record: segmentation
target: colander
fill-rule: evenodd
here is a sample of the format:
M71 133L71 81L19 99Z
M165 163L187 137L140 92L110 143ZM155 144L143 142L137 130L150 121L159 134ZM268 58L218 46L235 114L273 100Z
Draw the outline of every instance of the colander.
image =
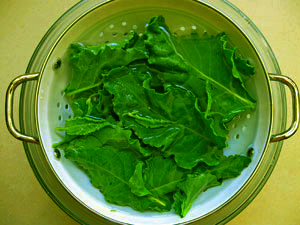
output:
M220 224L225 223L247 206L260 190L271 173L277 160L282 145L281 141L290 137L296 132L299 124L299 96L296 84L288 77L281 75L275 56L266 41L250 19L227 1L219 0L210 1L200 0L150 0L146 1L130 0L113 0L101 1L92 0L80 2L64 14L50 29L40 43L31 59L26 74L19 76L12 81L8 88L6 98L6 120L8 129L14 137L23 141L29 161L41 184L53 200L66 212L79 222L83 224L183 224L191 223L204 224ZM228 124L230 130L228 146L225 150L226 154L244 154L252 155L252 163L238 178L225 181L221 186L209 189L198 198L184 219L172 213L137 212L127 207L112 205L106 202L100 192L90 184L88 177L72 163L59 154L64 152L51 148L52 144L62 139L54 129L59 126L63 126L66 119L70 119L73 115L69 100L64 94L64 90L70 79L70 69L66 55L66 50L70 43L79 41L90 44L108 43L120 40L127 36L130 30L134 30L140 33L144 32L145 25L150 18L157 15L163 15L174 35L184 35L193 32L215 34L224 30L230 38L230 42L237 46L238 50L256 69L256 75L245 84L257 101L257 109L239 115ZM13 104L14 90L22 83L20 110L21 131L16 130L13 119ZM288 87L291 93L292 103L292 116L290 128L285 129L286 117L286 111L284 86Z

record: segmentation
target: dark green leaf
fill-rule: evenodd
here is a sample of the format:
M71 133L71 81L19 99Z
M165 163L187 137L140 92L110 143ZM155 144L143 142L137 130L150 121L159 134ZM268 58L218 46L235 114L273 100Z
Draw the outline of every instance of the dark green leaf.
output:
M84 168L90 178L92 184L100 190L104 196L105 200L111 203L125 206L129 206L139 211L151 210L162 211L169 211L173 202L172 198L165 196L160 196L159 199L151 197L139 197L132 193L129 182L139 161L133 152L128 149L120 151L110 146L105 146L101 147L68 149L65 154L65 157L74 161L81 167Z
M132 193L134 193L136 195L141 197L142 196L151 195L151 193L145 186L143 175L143 168L144 164L143 162L139 162L136 166L135 170L132 176L129 181L129 183Z
M207 118L213 118L217 121L212 125L217 135L226 136L227 133L223 123L229 121L238 113L254 108L255 102L246 89L241 73L251 76L254 72L254 68L248 64L245 60L237 56L235 49L228 48L227 37L224 33L217 36L207 36L201 37L195 33L189 36L184 37L174 38L165 23L163 17L153 17L149 24L146 31L147 39L144 43L150 52L149 63L155 65L157 69L167 72L188 73L188 76L184 74L180 74L183 82L182 86L193 93L201 101L201 109L205 114ZM165 82L169 82L176 86L177 79L174 80L170 73L168 74L170 79L165 79ZM206 91L199 91L199 87L203 89L204 85ZM191 82L191 80L198 80L198 82Z
M182 56L178 54L174 46L173 40L163 17L159 16L157 17L153 17L148 24L146 28L145 37L146 35L145 45L149 52L149 61L148 59L149 64L153 65L162 70L188 71L188 68Z
M146 168L144 169L145 185L148 190L155 196L159 196L164 195L168 193L176 191L177 185L179 182L183 181L186 171L178 167L174 160L171 158L164 158L161 156L154 156L146 161Z
M228 156L222 156L220 159L220 163L217 165L213 167L209 167L209 166L203 164L199 164L195 169L196 173L199 173L208 172L216 176L218 180L223 179L221 180L226 179L233 178L239 176L242 171L250 164L251 160L250 158L245 156L239 155L232 155Z
M57 130L60 131L64 131L69 135L87 135L103 128L109 126L113 126L112 124L104 120L97 120L85 117L76 117L76 118L68 120L65 123L65 127L58 127Z
M184 217L197 197L208 188L221 184L223 180L238 176L251 162L250 158L237 155L225 156L223 151L228 133L226 125L236 114L255 107L255 102L246 89L246 82L254 73L254 69L246 60L237 54L237 50L228 43L226 34L222 33L216 36L192 34L184 36L174 37L162 16L151 18L146 27L146 31L140 36L135 31L129 32L128 38L117 43L91 46L78 43L69 45L69 59L73 77L65 91L71 98L74 118L66 121L64 128L57 128L65 133L64 139L54 145L64 147L65 157L73 161L87 173L92 184L102 192L107 202L119 205L128 206L139 211L152 210L162 212L171 210L175 198L174 210L179 216Z
M162 147L167 155L174 155L178 165L184 168L189 169L197 165L198 162L203 161L210 165L214 165L218 164L217 156L208 156L208 154L214 154L214 152L208 153L209 150L215 146L221 148L225 147L225 138L215 136L211 128L211 121L204 118L204 114L195 107L196 99L192 96L187 95L185 90L169 86L166 93L158 93L153 89L149 88L149 79L145 75L143 83L138 68L124 68L115 70L108 74L104 82L104 86L114 97L113 101L114 109L126 127L134 130L136 135L143 140L144 143L156 147Z
M190 208L199 195L208 188L221 184L217 181L217 177L211 174L205 173L197 176L189 175L188 176L186 180L179 184L178 185L179 191L176 192L174 197L176 198L175 202L174 209L176 213L177 214L181 217L184 217L187 213Z
M65 91L68 95L76 94L100 86L102 83L101 78L101 74L106 71L110 71L112 69L116 67L125 66L135 61L140 60L147 60L148 54L146 50L142 47L133 48L138 42L139 39L137 34L133 33L132 37L128 40L120 44L114 43L107 45L90 46L86 46L81 43L75 44L71 44L69 48L70 56L70 62L72 70L72 79Z
M72 79L65 91L69 95L70 95L91 89L96 87L100 85L101 81L99 75L100 75L99 60L99 54L102 50L104 46L90 47L86 46L80 43L76 44L71 44L69 48L70 56L70 63L72 70Z

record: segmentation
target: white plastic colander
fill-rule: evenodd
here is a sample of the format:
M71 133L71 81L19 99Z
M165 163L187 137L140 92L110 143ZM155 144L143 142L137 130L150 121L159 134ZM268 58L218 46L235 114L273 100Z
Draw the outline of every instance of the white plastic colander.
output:
M272 151L269 143L286 139L296 132L299 122L299 95L296 85L287 77L270 73L280 73L272 52L264 39L259 37L260 33L248 18L226 1L158 0L139 1L135 0L93 1L81 1L60 18L49 31L41 42L31 61L27 72L32 73L20 76L13 80L7 91L6 112L6 117L8 129L15 137L28 143L24 145L27 150L28 158L39 180L49 194L59 206L81 223L86 224L120 223L125 224L183 224L197 221L197 224L209 224L224 223L247 205L261 188L272 170L278 156L278 151ZM256 110L244 113L236 117L228 124L230 131L228 146L224 154L252 154L252 163L242 173L238 178L225 181L221 186L209 189L198 198L184 219L171 212L167 213L158 213L150 212L142 213L135 211L130 208L113 205L106 202L100 192L90 184L88 177L71 162L63 157L57 158L57 152L52 148L52 144L62 139L56 131L56 127L63 126L66 119L72 118L72 111L69 99L65 96L63 91L70 79L70 69L66 55L66 50L70 43L79 41L90 44L94 44L118 41L126 37L131 29L140 33L144 32L145 26L150 17L163 14L171 31L176 35L189 34L192 30L201 33L206 32L213 34L224 31L228 34L231 43L238 47L239 52L256 68L256 75L245 84L257 102ZM278 84L270 84L271 80L280 81L291 89L293 104L293 113L292 124L288 130L280 132L287 118L283 118L279 126L274 123L274 118L279 118L286 113L281 104L286 100L278 92L282 93L282 87ZM12 115L13 95L17 85L32 80L38 80L34 83L30 82L23 86L21 100L21 124L22 132L18 131L14 125ZM280 134L272 135L272 131ZM36 136L23 135L29 133Z

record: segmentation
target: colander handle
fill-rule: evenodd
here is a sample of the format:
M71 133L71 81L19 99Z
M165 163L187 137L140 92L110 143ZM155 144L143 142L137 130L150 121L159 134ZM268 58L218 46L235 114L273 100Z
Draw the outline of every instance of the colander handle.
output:
M281 133L272 136L270 142L275 142L287 139L293 135L297 130L299 126L299 122L300 118L299 109L300 102L299 101L299 91L297 86L293 80L286 76L282 75L275 74L269 73L270 79L274 81L277 81L282 83L288 87L291 93L292 101L292 121L290 127L285 131Z
M9 131L14 137L20 140L24 141L38 144L39 142L38 138L30 136L20 133L17 129L14 124L13 115L13 105L14 93L17 87L21 84L28 81L37 80L39 76L38 72L37 74L27 74L21 75L15 78L10 84L7 90L6 95L5 110L6 124Z

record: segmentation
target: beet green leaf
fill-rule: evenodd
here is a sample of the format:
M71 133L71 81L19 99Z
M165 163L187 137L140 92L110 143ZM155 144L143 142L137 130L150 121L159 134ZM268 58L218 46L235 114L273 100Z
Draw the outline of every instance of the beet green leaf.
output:
M141 212L148 211L164 212L173 209L181 217L185 216L199 195L209 188L222 184L223 180L237 177L252 162L249 157L238 155L224 156L224 149L227 145L227 138L229 131L226 124L236 115L247 110L255 110L255 102L247 88L247 82L255 72L254 67L238 54L238 50L232 45L225 33L214 35L193 33L175 37L162 16L152 17L145 27L145 32L140 35L133 31L129 32L128 38L116 43L92 45L77 43L71 44L68 50L72 77L65 90L73 112L73 118L66 120L64 127L60 127L56 130L64 134L64 139L52 146L63 148L65 158L71 160L87 174L92 185L98 189L109 203L130 207Z

